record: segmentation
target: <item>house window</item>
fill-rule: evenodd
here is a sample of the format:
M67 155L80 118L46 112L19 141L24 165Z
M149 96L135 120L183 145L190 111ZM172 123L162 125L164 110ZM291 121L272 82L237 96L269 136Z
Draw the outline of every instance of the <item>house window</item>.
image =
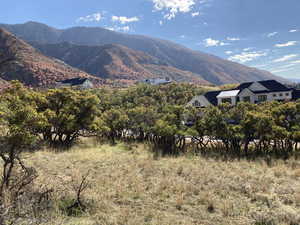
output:
M267 101L267 95L259 95L258 98L258 102L263 102Z
M286 93L286 96L289 96L289 93Z
M281 93L278 95L281 97L284 95Z
M196 107L200 107L201 105L199 101L197 99L194 103L195 108Z
M228 103L232 104L232 99L230 98L224 98L220 101L222 101L222 103Z
M273 97L277 97L277 94L273 94Z
M243 96L243 101L246 102L250 102L251 100L250 96L245 96L244 98Z

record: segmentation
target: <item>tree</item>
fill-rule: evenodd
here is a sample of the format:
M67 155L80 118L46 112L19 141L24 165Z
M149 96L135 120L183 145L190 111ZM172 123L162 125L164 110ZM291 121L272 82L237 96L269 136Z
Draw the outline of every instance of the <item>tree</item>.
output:
M39 108L38 110L41 111L46 119L44 124L40 127L39 131L43 134L44 139L53 146L66 147L70 147L79 137L92 130L97 118L100 114L98 108L99 100L97 96L87 91L82 91L65 88L63 89L58 89L50 90L44 94L44 101L40 101Z
M37 144L39 139L35 129L43 119L43 116L37 112L37 108L33 100L35 96L33 91L31 91L25 88L18 82L12 82L11 87L3 93L0 100L1 104L0 121L1 130L0 135L0 158L2 161L2 175L0 183L0 205L8 209L11 207L15 207L23 190L34 181L37 175L34 169L25 166L22 161L20 155L23 151L31 149ZM4 221L0 221L2 225Z
M166 105L158 115L157 119L152 129L150 140L152 142L154 149L156 153L161 153L162 156L169 155L177 155L184 150L185 144L186 144L185 139L186 131L187 129L182 122L183 122L183 114L184 108L180 106Z
M102 131L103 133L104 131L104 135L110 140L112 145L116 144L116 139L122 137L124 131L127 127L128 121L129 120L127 114L120 108L115 108L111 109L104 112L102 116L104 123L105 128L99 129L101 131L99 135L103 135Z

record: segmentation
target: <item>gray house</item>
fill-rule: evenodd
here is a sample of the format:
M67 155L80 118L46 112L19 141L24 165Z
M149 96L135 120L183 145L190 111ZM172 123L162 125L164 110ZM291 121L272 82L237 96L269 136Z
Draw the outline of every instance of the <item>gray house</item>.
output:
M172 83L172 80L170 78L166 77L167 78L151 78L143 80L141 82L146 84L155 85L162 85Z
M228 103L235 106L239 102L249 102L254 104L257 103L274 101L272 100L284 101L297 100L300 96L300 91L296 90L292 88L289 88L282 84L274 80L263 80L265 81L260 81L244 83L240 84L237 88L232 90L218 91L208 92L200 96L196 96L187 104L196 107L207 107L211 105L218 105L224 103Z
M87 78L71 78L73 79L69 79L57 82L56 84L56 88L67 87L69 87L81 89L86 89L93 88L94 86L92 82Z

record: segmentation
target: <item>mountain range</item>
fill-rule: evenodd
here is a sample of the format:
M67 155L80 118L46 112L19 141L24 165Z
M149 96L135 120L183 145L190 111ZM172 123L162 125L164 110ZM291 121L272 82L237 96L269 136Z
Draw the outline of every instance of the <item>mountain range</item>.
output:
M55 76L55 79L79 76L92 76L100 79L119 80L126 81L131 83L144 78L165 77L170 77L177 81L182 81L205 84L213 84L217 85L250 81L273 79L280 81L287 81L282 78L276 76L268 72L249 67L236 63L208 54L192 50L172 42L155 38L138 35L133 35L111 31L100 27L77 27L65 29L58 29L36 22L29 22L24 24L11 25L5 24L0 24L0 27L4 28L0 32L8 35L8 31L13 34L15 42L11 41L7 44L10 48L17 49L22 53L16 55L23 55L23 66L28 64L32 67L40 65L51 65L51 68L41 68L39 77L44 76L46 80L31 78L25 73L21 75L15 71L10 71L8 67L0 66L0 77L6 80L15 79L19 79L26 83L42 84L47 83L51 80L51 76ZM39 57L25 57L29 50ZM7 52L2 53L0 48L0 61L10 56L3 57ZM0 35L0 47L3 42L3 35ZM56 72L49 72L44 74L44 71L51 71L54 67ZM40 59L42 62L37 63L35 59ZM13 47L16 41L19 47ZM20 47L21 42L24 49Z
M62 79L71 78L75 76L80 77L87 77L94 78L85 72L81 71L70 66L63 62L53 58L46 57L33 47L1 28L0 29L0 77L6 81L13 80L19 80L27 85L36 86L42 86L50 84L54 81L60 80Z

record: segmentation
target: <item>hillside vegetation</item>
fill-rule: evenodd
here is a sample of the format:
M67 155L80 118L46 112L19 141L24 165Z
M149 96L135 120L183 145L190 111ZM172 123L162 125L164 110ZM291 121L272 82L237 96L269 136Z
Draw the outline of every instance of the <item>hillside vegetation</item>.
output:
M67 152L58 153L48 150L24 155L26 164L36 167L39 176L35 183L36 187L51 187L57 191L51 196L53 208L34 219L37 224L57 225L61 224L68 225L163 225L210 225L214 224L223 225L274 225L283 225L300 224L300 163L296 160L283 161L279 160L268 164L263 160L251 161L242 160L222 161L196 156L169 158L154 160L151 154L141 145L134 147L123 145L112 147L108 145L99 146L93 144L93 140L84 140L86 144L82 144ZM74 184L78 186L78 180L89 171L89 186L84 193L82 200L88 207L87 211L77 216L67 216L59 207L75 198ZM29 224L27 220L23 219L23 224Z
M35 90L24 87L21 83L13 81L0 97L0 163L1 167L0 192L0 224L176 224L220 224L295 225L300 224L299 211L299 176L300 108L300 102L274 102L257 104L241 103L235 107L225 104L202 109L186 107L186 103L194 96L205 92L207 88L186 84L173 84L158 86L140 85L124 89L109 89L79 90L67 88L42 90ZM186 126L184 122L189 122L190 126Z
M59 59L70 65L86 72L100 78L116 80L127 80L132 83L147 78L153 78L168 77L175 81L182 82L191 82L195 84L209 85L210 83L190 71L185 71L169 65L155 57L140 51L135 51L124 46L114 44L110 44L102 46L92 46L76 45L65 42L56 44L42 44L35 42L30 42L33 46L41 51L45 55Z
M43 55L31 46L0 27L0 69L1 79L8 81L14 80L18 80L29 86L40 86L52 84L56 81L64 80L65 79L75 77L91 77L90 75L84 72L74 68L62 62L52 58L47 57ZM101 83L100 79L93 79L97 82Z

